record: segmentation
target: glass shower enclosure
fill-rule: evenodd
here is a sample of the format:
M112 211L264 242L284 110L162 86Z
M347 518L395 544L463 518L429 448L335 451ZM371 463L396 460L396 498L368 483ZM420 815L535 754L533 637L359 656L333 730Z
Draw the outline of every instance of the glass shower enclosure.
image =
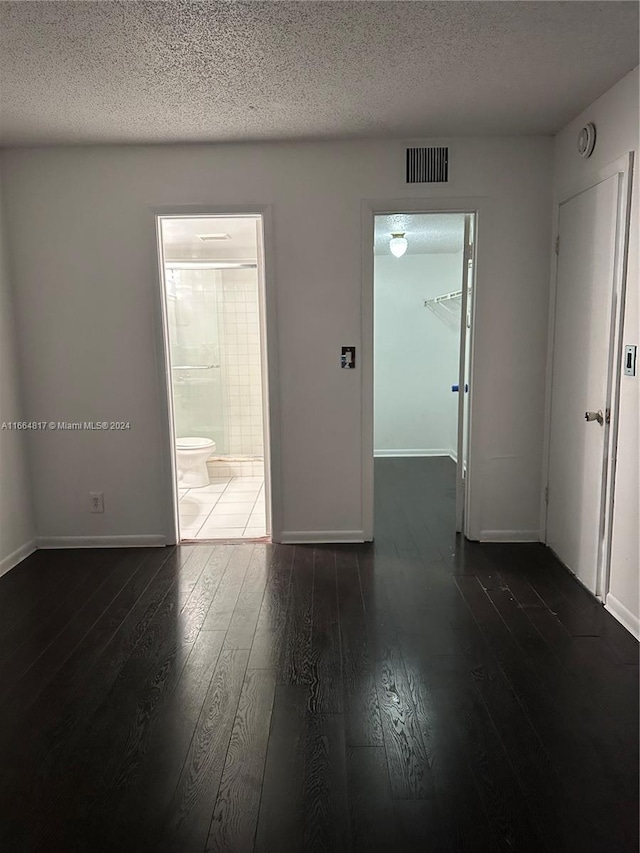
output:
M212 438L216 444L215 455L227 455L229 450L226 403L224 391L219 301L216 294L221 286L222 271L217 269L191 269L169 261L165 270L166 293L176 438L187 437Z

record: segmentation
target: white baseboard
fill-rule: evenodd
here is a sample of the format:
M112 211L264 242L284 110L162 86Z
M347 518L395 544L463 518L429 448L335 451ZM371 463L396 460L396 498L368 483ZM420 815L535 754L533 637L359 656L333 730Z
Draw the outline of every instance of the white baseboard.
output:
M443 448L437 449L384 449L374 450L374 457L448 457L455 458L455 451Z
M356 530L352 531L344 530L339 531L283 531L278 541L284 544L332 544L361 543L365 541L363 530Z
M142 535L98 536L44 537L38 537L35 542L38 548L46 549L67 548L100 548L157 547L167 546L167 538L163 535Z
M15 550L10 554L0 560L0 576L1 576L8 572L36 550L36 540L32 539Z
M519 542L540 542L539 530L481 530L479 534L479 541L484 542L518 543Z
M606 598L605 605L605 609L619 621L636 639L640 640L640 618L634 614L624 605L619 600L609 593Z

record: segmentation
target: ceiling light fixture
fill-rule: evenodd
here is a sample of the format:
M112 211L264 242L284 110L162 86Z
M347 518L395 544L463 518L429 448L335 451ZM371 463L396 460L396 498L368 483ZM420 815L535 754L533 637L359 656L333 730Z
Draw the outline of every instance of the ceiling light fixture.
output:
M389 243L389 248L392 254L397 258L399 258L404 255L408 247L408 242L405 236L405 232L397 232L391 234L391 239Z

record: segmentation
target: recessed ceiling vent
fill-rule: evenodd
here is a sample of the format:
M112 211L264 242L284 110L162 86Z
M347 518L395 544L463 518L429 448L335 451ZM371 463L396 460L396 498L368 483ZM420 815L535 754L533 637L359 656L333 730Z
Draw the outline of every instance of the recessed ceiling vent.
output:
M419 147L419 148L406 148L406 183L434 182L448 182L448 147Z

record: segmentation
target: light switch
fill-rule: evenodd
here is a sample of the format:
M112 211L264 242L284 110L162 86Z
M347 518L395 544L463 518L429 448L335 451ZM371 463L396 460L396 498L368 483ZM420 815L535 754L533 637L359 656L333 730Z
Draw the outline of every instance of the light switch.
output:
M624 352L624 374L628 376L636 376L636 367L637 345L626 345Z
M343 346L341 350L341 368L346 369L355 369L356 350L355 346Z

